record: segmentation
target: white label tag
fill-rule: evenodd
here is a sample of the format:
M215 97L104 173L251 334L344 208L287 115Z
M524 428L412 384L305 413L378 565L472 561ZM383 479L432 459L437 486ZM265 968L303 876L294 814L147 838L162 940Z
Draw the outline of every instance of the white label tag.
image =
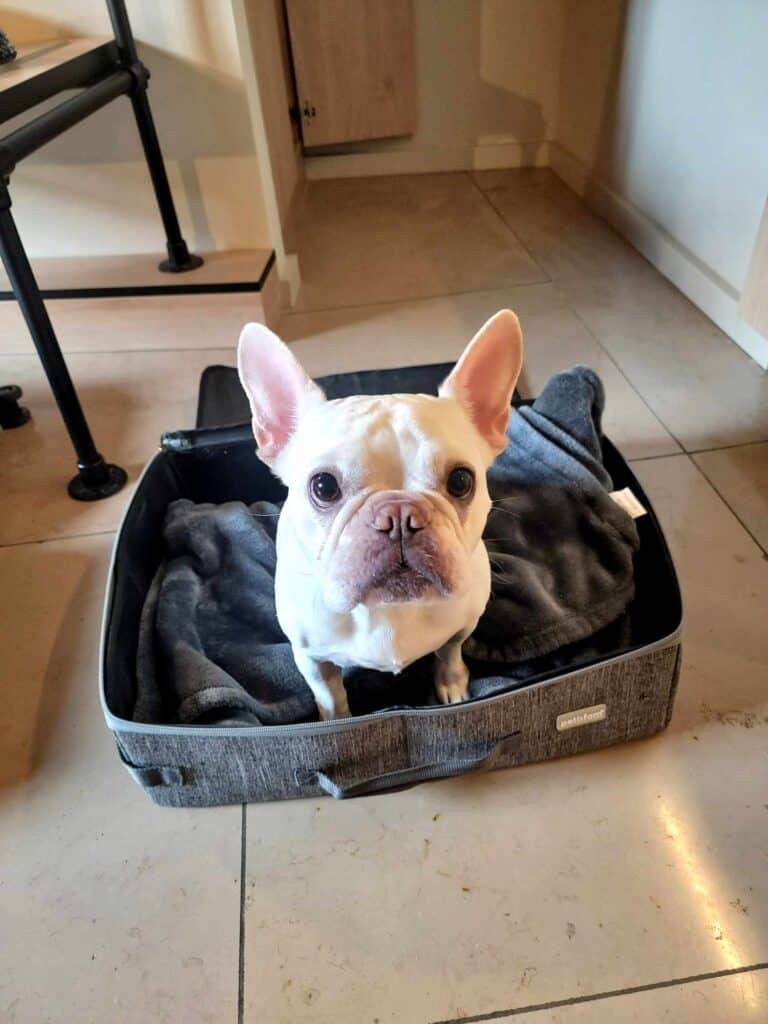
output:
M622 490L610 492L610 497L634 519L638 518L643 515L647 514L647 511L633 493L628 486Z
M606 718L606 704L600 704L598 705L582 708L558 715L556 721L556 725L557 731L563 731L577 727L602 721Z

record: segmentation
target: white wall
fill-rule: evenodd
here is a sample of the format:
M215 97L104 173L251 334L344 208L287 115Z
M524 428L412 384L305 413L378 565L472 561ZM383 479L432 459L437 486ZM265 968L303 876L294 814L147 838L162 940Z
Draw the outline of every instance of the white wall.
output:
M768 343L740 319L737 307L768 190L768 3L761 0L570 0L566 12L557 146L553 148L553 166L627 233L654 263L764 366L768 361Z
M565 0L414 0L419 127L413 136L333 147L322 152L342 155L310 157L306 170L310 177L515 166L547 163L547 141L554 137L559 87L559 76Z
M272 246L232 10L227 0L160 0L128 5L141 56L152 72L149 94L183 230L190 246L199 250ZM164 239L128 99L120 98L23 162L11 177L11 192L18 224L30 256L61 256L164 251ZM104 0L20 0L15 4L0 5L0 24L17 44L58 36L110 34L110 28Z

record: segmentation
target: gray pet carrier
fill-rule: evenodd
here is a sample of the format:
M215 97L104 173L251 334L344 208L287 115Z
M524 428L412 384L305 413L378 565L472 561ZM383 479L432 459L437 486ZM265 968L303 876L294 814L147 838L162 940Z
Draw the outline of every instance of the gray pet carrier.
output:
M283 488L256 458L245 405L232 370L213 367L202 378L197 429L164 436L161 449L145 468L116 538L106 600L102 640L101 695L104 712L125 768L159 805L200 806L328 795L341 799L404 788L426 780L518 765L583 752L654 734L668 725L680 664L681 601L676 575L664 537L647 496L625 461L607 439L603 438L603 460L617 490L629 486L649 512L636 521L641 543L635 558L635 597L625 614L619 642L616 631L606 630L585 644L573 644L564 656L532 664L524 682L510 674L508 690L459 705L392 708L337 721L274 726L141 723L132 720L136 693L136 656L142 607L163 553L162 528L168 504L181 497L200 502L282 500ZM440 365L334 376L320 381L330 398L356 393L432 392L451 367Z

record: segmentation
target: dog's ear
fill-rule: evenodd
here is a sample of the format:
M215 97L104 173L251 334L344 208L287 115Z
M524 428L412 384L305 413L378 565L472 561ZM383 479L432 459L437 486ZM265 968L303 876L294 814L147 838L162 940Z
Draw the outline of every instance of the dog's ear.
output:
M262 324L248 323L241 333L238 346L238 368L239 378L250 402L253 432L258 446L258 456L269 465L273 465L294 432L301 417L312 405L324 400L323 392L307 375L287 346L271 331Z
M454 398L464 405L479 432L494 450L500 451L506 446L506 429L509 417L511 398L521 370L523 354L522 334L517 316L509 310L502 310L494 315L471 340L451 373L439 389L440 396Z

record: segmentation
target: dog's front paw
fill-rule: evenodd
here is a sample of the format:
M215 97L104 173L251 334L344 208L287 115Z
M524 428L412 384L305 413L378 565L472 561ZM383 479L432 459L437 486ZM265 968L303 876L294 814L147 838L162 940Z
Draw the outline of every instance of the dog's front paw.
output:
M340 704L333 704L325 706L316 700L320 720L325 721L351 717L351 713L346 701Z
M470 673L461 655L461 643L464 639L463 635L453 639L436 652L435 675L434 685L438 700L443 704L456 704L466 701L469 696L468 692Z
M435 688L438 699L442 704L454 704L466 701L468 697L469 671L462 665L463 671L455 671L442 673L435 679Z
M455 704L465 702L468 698L468 691L466 683L436 683L435 687L437 696L439 700L442 704Z

